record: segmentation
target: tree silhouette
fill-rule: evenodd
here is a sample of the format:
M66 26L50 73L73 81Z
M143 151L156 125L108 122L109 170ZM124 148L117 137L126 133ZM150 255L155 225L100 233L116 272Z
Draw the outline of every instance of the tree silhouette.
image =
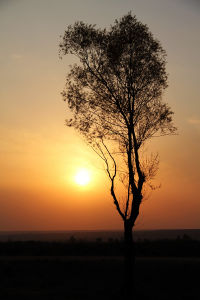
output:
M153 137L173 134L176 129L173 124L172 119L173 113L168 105L161 100L162 92L167 86L167 76L165 68L166 62L166 54L159 41L154 38L147 26L138 21L133 14L129 13L120 19L115 21L114 25L107 29L97 29L95 25L89 25L82 22L76 22L73 26L69 25L65 32L60 47L60 56L71 54L78 58L79 63L72 66L67 76L65 89L62 94L72 114L72 118L67 120L67 125L73 127L81 133L94 150L105 163L106 171L110 180L110 191L116 208L124 223L125 257L125 275L126 291L129 296L132 292L134 256L132 230L139 213L140 206L144 195L144 187L148 184L152 187L151 181L154 177L158 168L159 160L157 154L146 157L144 153L144 144ZM115 189L121 184L120 179L124 186L124 195Z

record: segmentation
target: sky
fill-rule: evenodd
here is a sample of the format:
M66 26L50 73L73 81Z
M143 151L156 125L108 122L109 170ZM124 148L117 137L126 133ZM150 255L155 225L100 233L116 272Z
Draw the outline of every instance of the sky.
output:
M179 130L177 135L153 139L147 150L158 152L160 157L160 165L156 180L160 188L148 194L141 206L141 212L134 229L200 228L200 103L199 94L200 62L199 58L200 48L200 1L190 0L68 0L0 0L0 38L1 42L0 53L0 231L15 230L84 230L123 229L123 224L115 209L109 191L109 184L102 164L91 149L87 146L74 130L64 125L69 112L60 94L64 87L66 75L74 59L70 56L60 60L58 55L60 38L68 25L80 20L102 28L107 27L129 11L136 15L137 19L148 25L149 29L160 42L167 53L167 71L169 75L169 86L163 98L171 107L174 112L174 121ZM81 169L88 170L91 179L90 183L84 186L77 184L75 177Z

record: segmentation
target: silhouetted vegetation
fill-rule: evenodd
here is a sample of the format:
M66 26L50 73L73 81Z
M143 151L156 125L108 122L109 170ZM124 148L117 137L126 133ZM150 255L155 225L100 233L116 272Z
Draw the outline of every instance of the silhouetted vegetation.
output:
M42 300L46 299L51 300L74 300L91 299L100 300L124 299L121 292L122 280L120 275L123 271L123 259L118 257L107 258L99 257L90 257L86 256L78 257L51 256L41 257L20 256L16 257L11 256L9 257L0 257L0 299L5 300L17 299L24 300ZM155 258L136 258L135 271L137 275L135 278L135 293L134 300L147 300L178 300L194 300L198 299L199 291L199 282L200 260L195 258L192 259L188 258ZM111 286L116 287L111 290Z
M78 239L72 235L68 240L59 242L51 241L14 241L0 242L0 299L6 300L17 298L21 300L29 299L40 300L47 299L54 300L101 299L106 300L119 299L123 299L121 287L122 287L122 282L120 274L123 272L123 241L119 239L108 238L106 241L99 236L96 240L90 241ZM193 240L188 235L184 234L174 239L159 239L155 240L139 239L135 242L136 261L135 270L137 275L135 278L135 299L172 300L197 299L199 291L200 253L200 240ZM110 286L116 286L112 290Z
M124 250L124 246L123 241L110 239L107 242L103 241L99 238L95 241L91 241L77 240L73 237L65 242L54 242L30 241L0 242L0 256L91 256L123 256ZM200 241L194 240L184 236L173 240L166 239L160 240L139 240L135 242L135 255L138 257L200 257Z

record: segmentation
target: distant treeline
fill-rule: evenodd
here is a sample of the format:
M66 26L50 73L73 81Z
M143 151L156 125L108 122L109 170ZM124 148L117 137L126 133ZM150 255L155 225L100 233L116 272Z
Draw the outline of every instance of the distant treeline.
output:
M76 240L73 236L65 242L32 241L14 241L0 242L0 256L122 256L124 251L123 241L116 239L110 239L106 242L99 238L93 241ZM137 240L135 243L135 252L136 256L147 257L200 257L200 241L190 239L187 235L175 240L165 239L159 240Z
M117 240L123 239L123 231L117 230L111 231L113 230L97 231L84 231L78 231L0 231L0 241L6 242L7 241L55 241L64 242L69 239L73 236L75 239L79 240L96 241L97 238L101 238L105 242L109 240L110 238L115 239L119 239ZM184 236L188 236L195 240L200 240L200 229L168 229L166 230L134 230L133 235L134 240L143 239L153 240L164 239L175 239L178 237L184 238Z

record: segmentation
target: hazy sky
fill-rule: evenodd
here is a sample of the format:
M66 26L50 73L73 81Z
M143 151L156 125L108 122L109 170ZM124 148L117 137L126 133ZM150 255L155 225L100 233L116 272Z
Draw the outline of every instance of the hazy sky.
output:
M68 25L80 20L102 27L109 26L116 19L131 11L138 19L149 26L150 30L160 41L168 56L167 70L169 74L169 87L163 97L169 103L175 113L174 119L179 135L153 140L149 148L159 152L161 163L156 183L161 183L161 188L151 193L143 204L136 228L200 228L200 103L199 99L200 73L200 2L193 0L63 0L0 0L0 138L0 230L50 230L87 229L107 229L122 228L122 224L109 195L109 185L100 163L93 152L86 146L73 130L64 125L67 114L67 108L60 94L64 86L68 65L74 61L70 56L60 60L58 54L60 37ZM86 187L77 186L74 180L75 173L81 168L89 169L92 177L91 183Z

